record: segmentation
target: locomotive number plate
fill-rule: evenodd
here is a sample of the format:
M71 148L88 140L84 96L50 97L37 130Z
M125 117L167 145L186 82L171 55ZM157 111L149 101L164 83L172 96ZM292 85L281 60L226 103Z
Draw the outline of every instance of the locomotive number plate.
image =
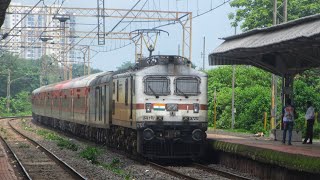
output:
M144 116L143 120L146 121L155 121L156 120L156 116Z
M189 117L189 120L192 121L198 121L199 119L199 117Z

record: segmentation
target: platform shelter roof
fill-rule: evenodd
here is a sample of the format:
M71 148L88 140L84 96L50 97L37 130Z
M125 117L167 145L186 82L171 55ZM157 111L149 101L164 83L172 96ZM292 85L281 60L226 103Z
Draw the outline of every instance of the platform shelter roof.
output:
M11 1L12 0L0 0L0 29L2 25L3 25L5 17L6 11L6 10L8 7Z
M278 75L291 74L296 74L308 69L313 68L320 67L320 14L306 17L296 20L266 28L255 29L241 34L223 38L224 42L213 51L209 56L209 65L252 65L263 69Z

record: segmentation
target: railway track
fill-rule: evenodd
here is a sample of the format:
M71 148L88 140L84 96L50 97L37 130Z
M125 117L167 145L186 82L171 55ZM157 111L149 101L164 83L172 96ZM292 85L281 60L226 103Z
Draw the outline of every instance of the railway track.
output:
M13 155L21 168L27 179L63 179L61 180L70 179L87 179L79 173L65 162L61 159L56 156L50 151L33 140L29 138L20 132L11 125L10 120L6 122L2 122L6 127L6 138L1 137L2 140Z
M212 168L208 166L196 163L193 163L192 166L198 169L200 169L206 171L210 173L213 173L226 178L236 180L250 180L252 179L244 176L243 176L233 173L220 170Z
M192 163L190 167L189 166L181 167L174 167L170 166L170 167L165 166L152 162L145 162L154 168L178 178L189 180L211 179L217 179L217 178L221 179L226 178L226 179L239 180L251 180L251 178L246 177L233 173L228 172L221 170L215 169L208 166L196 163ZM181 171L181 170L186 168L190 169L190 173L186 173L186 171L185 170ZM207 172L207 174L205 173L200 173L203 172ZM194 172L196 173L191 173Z
M152 167L158 170L166 173L178 178L189 180L198 180L198 179L191 176L185 174L178 171L176 171L171 168L166 167L156 163L148 161L147 164L148 164Z
M229 179L244 180L248 180L251 178L246 177L233 173L228 172L221 170L215 169L208 166L196 163L192 163L187 166L180 166L182 167L174 166L164 166L157 163L138 158L136 156L130 155L124 152L120 153L122 152L117 151L118 154L119 153L127 157L128 158L143 164L147 164L156 169L166 174L182 179L192 180L205 179L211 178L212 179L217 179L214 177L221 177ZM64 134L70 137L75 138L74 136L69 134ZM79 138L83 141L85 139ZM112 149L112 151L116 151L115 149ZM187 171L190 170L190 172Z

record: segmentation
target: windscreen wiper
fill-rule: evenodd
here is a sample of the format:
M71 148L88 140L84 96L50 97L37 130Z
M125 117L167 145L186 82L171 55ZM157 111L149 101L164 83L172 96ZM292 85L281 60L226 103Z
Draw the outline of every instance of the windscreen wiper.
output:
M151 85L148 85L149 88L153 94L153 96L154 94L156 98L159 98L159 95L156 94L154 90L149 86Z
M183 96L184 94L185 98L188 98L188 95L187 95L177 87L176 86L177 91L179 91Z

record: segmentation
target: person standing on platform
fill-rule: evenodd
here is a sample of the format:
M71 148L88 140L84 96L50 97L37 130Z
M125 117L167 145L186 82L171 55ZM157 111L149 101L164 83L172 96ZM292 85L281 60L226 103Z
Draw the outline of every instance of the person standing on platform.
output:
M288 99L287 102L286 106L283 108L283 112L282 113L284 129L283 134L283 138L282 143L285 144L286 140L286 136L287 130L289 134L288 145L292 145L291 142L293 126L294 126L294 121L295 109L291 104L291 99Z
M313 134L313 127L315 119L315 114L314 109L311 102L309 100L307 103L307 108L308 108L306 113L305 118L307 121L306 137L305 138L303 142L303 144L304 144L308 143L306 144L312 144ZM309 142L307 143L307 141L309 138Z

